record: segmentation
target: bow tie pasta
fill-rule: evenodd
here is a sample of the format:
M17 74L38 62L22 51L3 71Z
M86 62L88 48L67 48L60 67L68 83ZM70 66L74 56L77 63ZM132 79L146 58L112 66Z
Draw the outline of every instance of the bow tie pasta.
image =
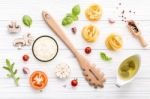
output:
M99 31L96 26L92 25L89 25L85 26L82 30L82 35L84 39L88 42L95 42L97 40L99 33Z
M122 49L123 42L121 36L113 34L109 35L111 36L108 36L105 42L107 48L110 50L116 51L120 49L121 47Z
M93 21L97 21L101 18L102 14L102 7L101 6L97 4L94 4L90 6L86 9L85 14L88 20Z

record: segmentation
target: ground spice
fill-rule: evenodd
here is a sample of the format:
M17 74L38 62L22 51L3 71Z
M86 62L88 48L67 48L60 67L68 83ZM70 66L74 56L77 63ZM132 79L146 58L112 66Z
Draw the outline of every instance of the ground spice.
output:
M123 6L122 2L119 2L117 6L116 7L117 10L122 9L120 13L119 17L121 17L121 21L126 22L127 22L127 18L126 14L129 14L127 13L131 14L135 14L135 11L129 10L130 11L125 11L127 10L123 9L122 4Z

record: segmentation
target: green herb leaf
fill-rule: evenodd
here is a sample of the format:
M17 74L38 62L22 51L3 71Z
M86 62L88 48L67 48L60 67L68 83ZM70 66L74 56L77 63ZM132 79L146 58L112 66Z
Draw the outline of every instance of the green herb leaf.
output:
M3 66L5 67L3 67L4 69L9 71L11 69L8 67Z
M70 25L73 21L72 17L67 16L67 17L64 18L62 22L62 25L67 26L65 25Z
M72 9L72 14L76 16L80 14L80 6L79 5L75 5Z
M6 75L8 76L6 77L11 78L11 75L9 74Z
M32 20L30 16L26 15L23 16L23 21L24 25L25 25L29 27L32 25Z
M6 60L6 65L9 66L10 66L10 62L7 58Z
M78 20L78 16L76 16L72 14L69 13L69 15L68 13L66 17L70 17L74 20L72 21L77 21Z
M104 52L100 52L101 59L105 61L109 61L113 59L112 58L107 56Z
M15 75L17 72L17 70L15 70L14 73Z
M62 21L62 25L65 26L69 25L73 23L73 21L77 21L78 20L78 16L80 13L80 6L79 5L75 5L72 9L72 12L68 14L64 17Z
M16 86L20 86L19 85L18 83L20 78L18 76L15 80L15 81Z
M14 70L14 64L16 63L11 64L10 61L11 60L6 59L6 64L7 66L2 67L10 73L6 75L8 76L6 77L12 78L14 81L17 87L19 84L18 85L19 80L19 77L16 77L17 71L17 69Z
M12 64L10 69L12 70L14 67L15 63Z

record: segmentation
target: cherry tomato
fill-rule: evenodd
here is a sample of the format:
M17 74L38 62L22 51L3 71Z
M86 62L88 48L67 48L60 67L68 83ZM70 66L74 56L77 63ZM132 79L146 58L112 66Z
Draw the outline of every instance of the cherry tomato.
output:
M85 53L88 54L90 54L92 50L91 47L86 47L85 49Z
M71 81L71 85L74 87L75 87L79 84L78 83L77 79L75 79Z
M25 61L28 61L29 60L29 56L27 55L23 55L22 59Z
M35 71L35 73L34 71L30 77L30 85L35 89L40 90L46 87L48 81L48 77L47 76L44 72L40 71Z

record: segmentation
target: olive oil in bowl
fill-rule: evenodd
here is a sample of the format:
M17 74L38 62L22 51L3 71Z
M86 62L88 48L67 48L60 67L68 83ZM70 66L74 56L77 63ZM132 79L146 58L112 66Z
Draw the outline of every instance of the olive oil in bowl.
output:
M129 82L134 78L138 71L140 66L140 59L139 55L134 55L132 56L131 56L124 60L120 65L118 69L117 78L117 84L115 85L120 86L124 84Z

